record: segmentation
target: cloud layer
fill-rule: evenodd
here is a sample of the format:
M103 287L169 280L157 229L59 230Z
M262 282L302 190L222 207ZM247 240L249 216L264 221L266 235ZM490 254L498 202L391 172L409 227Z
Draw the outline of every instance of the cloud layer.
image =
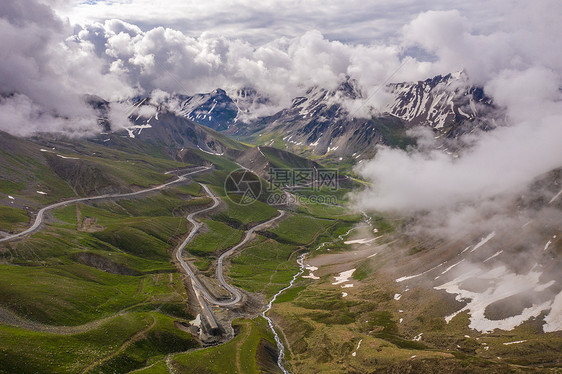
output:
M123 86L118 77L105 71L103 62L91 54L88 49L64 41L72 30L69 25L61 21L52 9L42 3L31 0L2 2L0 6L0 103L0 129L19 135L27 135L39 131L64 131L77 134L90 133L96 124L96 117L92 110L86 106L83 97L83 93L95 93L110 97L121 90ZM125 89L121 93L130 94L134 91Z
M198 37L203 30L229 38L245 40L255 46L262 45L280 38L296 38L311 30L318 30L329 39L354 44L371 44L376 40L386 43L399 37L401 27L409 22L419 14L428 10L443 11L457 9L469 18L474 27L484 33L497 26L497 18L502 16L510 6L514 6L513 1L494 1L476 0L469 3L458 0L443 1L435 0L380 0L368 2L357 0L340 1L336 0L314 0L310 1L288 0L281 1L267 0L260 1L242 0L223 1L219 0L198 1L190 0L169 0L164 4L146 0L124 1L88 1L74 0L59 8L60 13L74 22L82 24L94 22L103 22L108 19L120 19L139 26L146 31L161 26L172 28L192 37Z
M453 1L444 6L438 2L382 1L375 5L362 2L345 3L347 12L342 11L342 2L279 3L239 1L227 2L168 2L165 8L146 1L53 2L56 11L38 0L3 1L0 19L0 49L3 61L0 67L0 129L25 136L38 131L69 131L78 134L91 132L95 128L96 114L84 104L83 94L94 94L108 100L118 100L159 90L187 94L210 91L219 87L231 91L250 86L271 99L270 113L315 85L333 89L346 76L356 79L374 107L384 101L379 88L392 76L392 81L413 81L465 68L474 81L497 91L500 101L502 87L493 86L500 75L536 67L557 73L560 63L559 42L544 36L561 34L555 19L559 3L550 1L522 2L516 7L500 2L481 7ZM83 21L81 25L71 24L77 20ZM125 18L139 25L117 19ZM348 41L365 41L362 45Z
M476 220L491 216L505 207L505 198L521 193L536 177L562 165L562 75L561 41L546 35L559 35L562 31L561 22L552 22L552 13L560 14L562 4L551 2L528 3L505 17L504 29L485 35L472 35L468 22L457 12L428 12L420 15L404 28L406 39L438 57L433 65L450 66L462 61L473 80L484 86L486 94L492 97L496 104L505 108L510 126L498 128L469 141L473 146L454 156L427 146L409 152L381 147L375 158L358 166L357 171L372 182L373 186L356 197L358 205L376 210L391 211L407 214L431 210L433 215L440 215L439 225L450 226L457 231L465 217L471 217ZM434 139L425 135L420 143L426 145Z

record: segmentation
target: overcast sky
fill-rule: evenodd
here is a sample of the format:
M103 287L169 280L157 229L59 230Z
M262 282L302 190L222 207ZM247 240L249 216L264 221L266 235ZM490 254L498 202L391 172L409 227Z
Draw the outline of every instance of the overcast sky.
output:
M40 131L61 132L79 136L99 132L96 113L84 101L85 94L93 94L116 103L141 94L159 98L173 93L192 94L222 88L232 93L241 88L253 88L271 100L264 110L271 113L290 104L292 98L302 95L312 86L335 88L343 79L354 78L376 109L384 110L383 102L371 93L383 94L387 81L415 81L464 69L469 78L468 84L481 86L497 105L505 109L510 126L484 134L456 160L438 152L407 152L381 147L374 159L364 163L357 171L373 183L373 187L357 197L361 206L379 210L434 210L468 203L471 207L505 192L518 190L540 174L562 164L562 40L562 0L509 1L505 0L421 0L322 0L312 1L246 0L166 1L140 0L106 1L36 0L1 0L0 5L0 129L18 135L30 135ZM114 126L126 125L128 120L114 103L111 118Z
M420 13L431 10L458 10L468 19L476 31L486 33L499 26L506 11L515 5L513 1L498 0L494 1L478 0L473 1L453 0L379 0L375 1L355 0L276 0L208 0L204 1L182 0L173 0L162 2L147 0L99 1L78 1L59 5L59 13L74 22L82 24L116 18L138 25L144 31L160 26L173 28L193 37L197 37L204 32L210 32L232 38L239 38L257 45L283 37L293 38L301 35L310 30L318 30L329 39L345 42L369 44L387 42L398 37L402 26L410 22Z
M23 136L38 131L64 131L79 134L94 131L96 116L83 100L84 94L94 94L110 101L123 100L138 95L208 92L219 87L231 92L250 86L269 98L271 105L263 110L271 112L285 106L312 86L334 88L346 77L354 78L368 97L388 81L415 81L464 69L474 84L485 86L507 71L522 72L532 68L549 70L545 72L559 79L561 62L560 44L561 26L562 2L555 0L520 1L496 0L457 1L351 0L286 1L224 0L193 1L177 0L161 2L142 0L112 1L32 0L2 0L0 7L0 128ZM371 104L380 105L376 95Z

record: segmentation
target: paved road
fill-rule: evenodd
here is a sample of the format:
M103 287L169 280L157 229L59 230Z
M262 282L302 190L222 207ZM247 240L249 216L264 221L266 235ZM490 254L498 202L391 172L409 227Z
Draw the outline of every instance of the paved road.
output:
M193 285L205 298L210 303L219 306L230 306L239 302L242 298L242 292L238 289L227 282L224 275L224 259L238 249L245 245L252 237L254 232L268 225L272 222L282 217L286 213L283 211L279 211L279 215L248 230L243 240L235 246L221 255L218 260L217 265L216 275L220 285L230 292L233 297L229 300L219 300L209 293L207 289L200 281L189 265L183 260L183 251L187 245L194 237L203 224L194 218L197 215L211 210L217 207L220 203L219 198L212 192L208 186L201 184L205 191L213 200L213 205L200 211L194 212L188 215L187 219L193 226L189 234L184 241L178 248L176 252L176 258L187 274L191 277Z
M223 267L224 259L225 259L238 249L245 245L252 237L255 231L257 231L267 226L274 221L279 219L284 216L285 212L278 210L279 214L273 218L254 227L247 231L246 235L241 242L224 253L218 258L216 272L216 276L222 286L234 295L234 298L232 299L232 303L238 302L242 297L241 292L235 287L226 282L224 275Z
M213 200L213 205L198 211L188 214L187 219L193 226L189 234L176 251L176 257L184 270L191 277L194 287L211 303L218 306L228 306L236 304L242 299L242 295L241 291L227 282L224 276L224 259L231 255L235 251L245 245L252 237L255 231L259 230L268 225L272 222L282 217L286 213L283 211L279 211L279 215L248 230L242 241L219 257L217 265L217 278L222 287L229 291L233 296L230 300L219 300L213 297L203 285L187 263L183 259L183 251L187 245L195 236L203 224L195 219L195 215L201 214L216 208L220 203L219 198L212 192L208 186L201 184L205 191ZM0 238L0 242L5 242L19 238L38 230L43 221L44 216L47 211L78 202L89 201L112 198L124 198L138 195L153 191L161 190L169 186L186 180L187 176L205 171L213 167L201 167L196 170L180 175L176 180L154 187L129 193L113 194L108 194L96 196L79 198L63 201L49 205L39 210L32 226L25 230L19 233Z
M116 198L131 197L149 192L163 189L169 186L186 180L187 176L205 171L211 169L211 167L202 167L197 170L179 176L176 180L154 187L129 193L115 194L108 194L90 197L86 197L63 201L49 205L39 210L32 226L24 231L19 233L0 238L0 242L10 241L11 240L22 237L35 231L39 228L43 220L45 212L70 204L83 201L88 201L112 198Z

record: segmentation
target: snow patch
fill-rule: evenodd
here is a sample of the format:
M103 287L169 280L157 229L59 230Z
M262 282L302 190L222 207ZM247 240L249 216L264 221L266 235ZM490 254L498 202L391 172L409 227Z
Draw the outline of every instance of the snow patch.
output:
M560 190L549 202L549 204L553 203L562 193L562 190Z
M562 330L562 290L554 299L552 303L550 311L548 315L544 319L545 323L543 326L543 332L551 332L558 331Z
M305 265L304 269L308 270L309 272L309 274L305 276L302 276L302 278L308 279L312 279L316 280L321 279L313 274L313 272L319 269L317 267L309 265Z
M349 281L349 279L355 271L356 270L355 268L350 270L339 273L339 276L334 276L335 280L336 281L331 284L336 285L343 283L345 283Z
M144 124L146 125L135 125L127 127L125 129L128 133L130 138L135 138L135 135L139 135L141 134L142 130L148 128L152 128L152 126L148 124ZM156 119L158 119L157 116ZM136 130L136 134L135 133Z
M368 238L360 239L346 241L343 243L347 245L354 244L366 244L374 241L382 237L382 235L377 237L369 239Z
M70 159L77 160L80 158L74 157L65 156L58 154L57 155L57 156L63 159Z
M502 253L503 253L503 250L501 250L497 252L483 261L484 263L498 256Z
M197 327L201 327L201 315L199 314L197 314L196 318L188 323L190 323L192 325Z
M487 306L493 303L524 292L539 288L544 288L550 286L548 283L544 284L539 283L542 272L535 270L536 266L525 275L512 273L504 265L488 270L473 269L451 281L433 288L443 290L451 294L456 294L455 300L462 302L467 302L466 306L451 315L445 317L447 324L458 314L466 310L470 315L470 321L469 328L485 333L491 332L496 329L505 330L511 330L522 323L533 317L537 317L544 311L550 308L557 302L547 301L540 304L535 304L522 310L520 314L499 320L488 320L484 314ZM480 293L462 289L460 285L469 278L477 278L490 281L491 286L486 290ZM562 311L562 296L561 298L558 314ZM562 319L557 327L562 328Z
M489 235L485 237L477 244L475 246L470 252L471 253L473 252L484 245L485 244L495 236L495 231L494 231L489 234Z
M429 272L443 265L445 263L442 263L432 268L421 273L415 274L415 275L400 277L394 281L399 283L410 279L416 278Z
M507 345L518 344L528 341L526 340L518 340L520 341L516 341L503 343L503 345Z
M464 259L446 268L441 274L441 275L445 274L458 265L462 262L464 261Z
M358 343L356 350L352 353L352 356L355 357L357 352L361 345L363 339L361 339Z

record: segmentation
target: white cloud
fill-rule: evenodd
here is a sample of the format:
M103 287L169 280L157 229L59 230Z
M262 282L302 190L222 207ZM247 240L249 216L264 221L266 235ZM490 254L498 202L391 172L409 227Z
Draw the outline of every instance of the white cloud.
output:
M513 1L493 1L478 0L470 2L455 0L445 2L436 0L380 0L367 2L360 0L349 0L344 2L336 0L315 0L311 1L287 0L280 1L268 0L259 1L245 0L222 1L218 0L199 1L191 0L171 0L161 3L148 0L121 1L117 0L89 2L77 0L58 7L60 13L74 22L85 24L93 21L102 22L108 19L122 19L133 24L140 25L144 31L159 26L174 28L192 37L198 37L204 30L233 39L241 39L250 42L254 45L260 45L282 37L297 37L311 30L318 30L330 39L345 42L371 44L373 40L389 40L397 37L398 31L420 13L427 10L442 10L459 9L470 18L471 23L484 32L495 25L497 18L503 15L507 7L513 7Z
M523 4L522 8L508 13L497 29L487 35L475 32L468 21L457 11L422 13L404 29L404 44L422 47L437 57L431 68L436 70L465 66L470 76L485 87L486 94L492 97L495 103L505 108L510 126L502 127L470 139L471 148L466 149L456 158L441 151L422 149L409 152L382 147L375 158L360 165L357 170L365 177L373 182L373 187L357 196L358 205L372 209L405 213L431 211L433 216L441 215L440 225L458 228L468 215L475 220L491 217L505 208L503 200L522 191L538 176L562 165L562 97L560 89L562 81L561 41L545 36L549 33L559 35L560 22L544 22L552 18L551 13L562 14L559 2L536 2Z
M392 73L392 81L412 81L450 72L465 66L473 77L483 84L490 82L505 68L519 71L533 66L533 53L547 67L557 66L559 55L551 51L553 43L532 43L534 33L555 33L558 27L533 24L526 29L513 27L515 21L494 23L501 10L515 19L521 15L509 9L503 1L488 5L488 13L471 3L456 1L444 5L438 2L382 1L376 4L361 2L255 2L240 0L226 3L212 2L170 1L164 6L149 1L73 2L55 2L57 13L86 22L81 26L73 26L57 17L50 8L37 1L26 0L27 12L18 11L20 2L9 0L0 20L0 53L4 59L0 67L0 91L4 94L18 93L27 96L35 106L58 118L92 118L93 114L81 101L84 93L96 94L111 101L158 90L188 94L207 92L220 87L229 91L250 86L272 99L272 106L259 108L260 113L267 113L289 104L291 99L315 84L333 89L345 75L357 79L370 101L349 105L360 107L362 115L369 106L382 107L386 97L380 89ZM421 56L433 56L429 61L405 55L408 50L419 50ZM531 8L542 15L549 10L542 5ZM369 41L364 44L346 43L350 41ZM136 21L137 25L116 18ZM521 47L519 40L529 41ZM428 9L439 10L419 14Z
M105 72L104 61L96 57L92 52L92 43L77 44L66 40L71 34L72 30L70 26L58 19L48 6L32 0L3 2L1 6L0 19L0 85L2 129L18 134L28 135L37 131L54 131L75 132L79 134L90 133L96 130L96 114L84 103L84 94L92 93L111 98L132 94L132 90L123 85L118 75Z

